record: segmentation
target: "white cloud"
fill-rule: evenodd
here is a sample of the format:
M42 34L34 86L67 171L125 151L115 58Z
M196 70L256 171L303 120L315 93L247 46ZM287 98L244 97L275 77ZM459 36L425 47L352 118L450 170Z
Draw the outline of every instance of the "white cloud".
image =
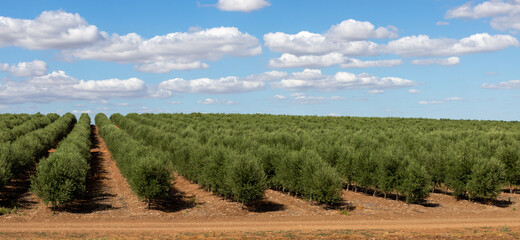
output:
M415 86L417 82L409 80L395 77L385 77L381 78L370 74L364 73L356 75L348 72L338 72L334 75L323 75L320 70L312 69L306 69L302 72L292 73L288 76L280 81L271 83L272 88L280 88L288 90L295 91L310 89L325 91L334 91L346 89L364 89L379 90Z
M275 95L273 98L273 99L278 100L283 100L287 99L287 97L282 95Z
M214 99L208 98L206 99L201 101L197 101L198 104L207 104L205 105L212 104L220 104L229 105L236 104L236 102L230 100L224 99Z
M488 83L484 83L480 86L483 88L490 89L503 89L507 90L514 89L520 89L520 80L512 80L505 82L501 82L497 84Z
M329 98L332 100L344 101L348 99L347 98L340 96L333 96Z
M165 90L177 92L192 93L228 93L247 92L261 89L265 86L264 82L258 81L249 81L241 80L234 76L230 76L217 79L202 78L191 80L185 80L181 78L177 78L164 81L159 84L159 88Z
M511 15L496 17L493 18L491 22L491 26L496 29L504 31L508 29L511 29L520 30L520 13L515 14L517 15Z
M320 96L308 96L307 94L299 92L300 93L293 93L290 95L292 98L291 103L302 104L317 104L326 103L330 101L344 101L347 99L346 98L339 96L326 97Z
M287 76L288 74L287 72L275 71L269 71L271 72L266 72L259 74L253 74L246 77L242 80L249 81L260 81L264 82L278 80L282 78Z
M435 104L443 104L448 102L459 101L465 100L464 98L460 97L448 97L441 100L436 100L436 99L420 101L418 103L422 105Z
M427 35L419 35L407 36L390 41L386 44L379 44L369 40L376 38L383 38L388 39L397 37L397 29L393 26L376 28L372 23L349 19L333 26L323 34L301 31L295 34L290 34L282 32L268 33L263 36L265 44L271 51L283 53L280 57L269 60L269 67L276 68L291 68L295 67L314 68L322 68L337 65L346 68L375 67L390 67L402 64L402 60L398 59L367 61L351 58L357 56L375 56L383 54L389 54L407 57L455 56L501 50L513 46L519 47L520 44L516 38L510 35L491 35L487 33L478 33L461 39L439 38L431 38ZM448 65L455 65L455 58L450 58L449 61L438 61L437 64ZM446 25L448 22L438 22L437 25Z
M436 24L438 26L447 26L451 24L449 22L441 21L437 21Z
M401 65L403 61L400 59L380 60L368 61L364 61L357 59L353 58L349 58L345 63L340 64L340 67L345 68L358 68L379 67L391 67L399 65Z
M32 77L22 81L9 81L4 84L0 84L0 103L11 104L26 103L30 102L43 103L76 100L102 100L120 98L130 98L155 97L154 94L144 81L136 78L125 79L91 80L86 81L73 78L62 71L55 71L44 76Z
M297 67L312 68L320 68L327 67L340 64L339 65L344 68L355 68L378 67L390 67L402 64L402 60L400 59L385 60L367 61L363 61L358 59L352 58L347 57L340 53L334 52L328 54L322 55L309 55L297 56L292 54L286 53L282 54L281 58L273 59L269 60L269 67L276 68L293 68Z
M343 21L339 24L331 26L331 28L326 32L326 37L334 41L356 41L369 39L376 38L382 39L383 38L394 38L398 37L397 30L394 26L389 26L388 28L380 27L376 29L374 25L367 21L357 21L353 19L349 19Z
M331 116L336 117L340 116L340 114L336 113L331 113L327 114L327 116Z
M500 30L515 29L520 30L520 1L516 0L493 0L489 1L485 1L474 6L471 1L459 6L448 10L445 17L448 19L455 18L480 19L481 18L491 18L491 26L496 29Z
M265 86L265 82L279 80L289 75L287 72L275 71L271 71L258 74L253 74L243 78L239 78L235 76L224 77L217 79L203 78L190 80L186 80L181 78L175 78L161 82L158 86L159 90L187 93L206 93L215 94L248 92L263 89Z
M374 94L380 94L384 93L384 90L376 89L375 90L371 90L367 91L367 93Z
M195 68L207 68L207 64L199 62L203 60L217 61L225 55L229 55L237 57L243 57L261 54L262 51L257 38L246 33L240 32L237 28L231 27L218 27L192 32L177 32L146 39L135 33L131 33L121 36L114 33L112 36L104 35L104 40L90 46L84 48L73 50L66 50L62 53L67 57L75 57L81 59L87 59L116 62L121 63L133 63L144 64L135 68L141 70L153 72L162 72L166 71L157 68L163 67L171 71L172 70L180 69L185 70Z
M347 58L340 53L333 52L328 54L322 55L311 55L297 56L292 54L286 53L282 54L281 58L274 59L269 60L269 67L276 68L290 68L299 67L318 68L327 67L345 62Z
M338 42L332 41L324 35L303 31L296 34L288 34L280 32L274 33L269 33L264 35L265 44L271 51L287 53L300 56L301 55L323 55L335 52L351 56L370 56L379 54L379 45L370 41L346 41Z
M505 15L514 14L520 12L520 2L514 1L491 0L483 2L473 7L470 1L460 6L448 10L446 14L446 18L465 18L476 19L481 18L492 17L500 15Z
M167 61L165 62L154 62L146 64L138 65L134 66L134 69L141 72L163 73L167 73L172 71L175 70L182 70L201 69L205 69L209 68L209 65L200 61L191 62L187 63L183 63L171 61Z
M32 49L60 49L63 58L68 60L85 59L107 61L121 63L136 63L135 69L139 71L159 73L169 72L175 70L203 69L210 67L202 60L216 61L227 55L238 57L246 57L262 54L262 49L257 38L232 27L219 27L207 29L191 28L189 32L175 32L146 39L135 33L129 33L125 35L111 34L101 31L94 25L90 25L78 14L74 14L61 11L46 11L34 20L18 19L0 16L0 47L14 46ZM234 1L224 1L229 3Z
M384 51L389 54L396 54L406 56L448 56L468 54L494 51L504 49L508 47L514 46L518 47L520 44L516 38L509 35L490 35L487 33L478 33L459 40L453 39L430 39L428 35L408 36L392 41L387 44Z
M62 11L44 11L38 17L33 20L12 18L0 16L0 47L7 46L15 46L30 49L56 49L79 48L89 45L101 39L102 37L96 26L90 25L78 14L67 13Z
M414 94L422 92L421 91L417 89L409 89L408 92Z
M39 60L34 60L31 62L20 62L16 65L11 65L4 63L5 64L0 64L0 71L4 71L9 73L10 75L18 77L36 76L40 76L44 75L48 73L48 67L46 62Z
M165 103L173 105L181 104L183 102L179 101L169 101Z
M446 66L458 65L460 62L460 58L458 57L451 57L447 58L443 58L423 59L416 59L411 61L412 64L421 65L429 65L436 64Z
M219 0L217 4L216 5L217 8L223 11L233 11L250 12L256 10L257 10L270 6L270 3L264 0Z
M92 110L72 110L71 113L77 115L84 113L91 114L92 114Z

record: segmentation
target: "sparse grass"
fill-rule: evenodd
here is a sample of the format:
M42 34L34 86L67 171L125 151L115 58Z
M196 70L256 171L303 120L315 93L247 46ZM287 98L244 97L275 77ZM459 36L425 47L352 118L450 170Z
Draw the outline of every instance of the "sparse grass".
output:
M511 229L506 225L504 225L500 230L500 231L505 232L511 232Z
M350 216L350 211L347 209L343 209L339 211L341 212L340 213L341 215Z
M18 212L16 211L18 211L16 206L12 208L6 208L4 207L0 208L0 215L4 215L13 213L14 214Z

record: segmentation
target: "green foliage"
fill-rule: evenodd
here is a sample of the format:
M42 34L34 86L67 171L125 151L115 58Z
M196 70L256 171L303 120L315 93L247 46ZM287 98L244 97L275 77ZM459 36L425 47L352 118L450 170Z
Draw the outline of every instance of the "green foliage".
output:
M383 193L393 193L407 197L408 201L420 201L428 196L426 191L432 187L448 186L459 198L467 197L476 159L497 159L503 163L508 185L520 184L519 163L520 124L516 122L504 122L484 121L383 118L329 117L305 116L279 116L259 114L250 115L232 114L194 114L129 114L125 116L114 114L111 119L138 142L164 154L168 160L165 164L173 168L181 175L218 194L237 199L227 178L222 176L228 174L236 156L246 156L258 164L265 177L267 186L288 191L308 199L331 203L339 191L344 183ZM136 159L143 153L136 154Z
M414 161L413 161L408 164L405 171L404 171L402 183L399 188L399 192L406 198L406 203L411 203L421 201L428 197L430 192L431 182L430 176L429 176L424 167L420 165Z
M122 129L118 129L103 113L96 114L95 121L99 132L106 144L123 176L127 179L131 188L138 197L142 199L146 199L149 204L151 199L159 199L166 196L171 185L171 170L166 163L168 155L161 151L157 151L149 147L145 146L140 142L133 138L126 132Z
M255 159L251 159L236 151L225 146L227 144L235 144L221 139L217 140L205 138L198 134L192 129L188 128L179 132L179 136L158 129L150 126L144 125L134 120L135 115L129 115L127 118L119 114L115 114L110 117L118 126L137 139L140 139L142 143L162 152L168 156L172 156L171 163L179 174L201 185L211 191L217 194L228 197L246 204L263 198L263 194L266 188L266 178L260 163ZM205 142L205 144L200 143L199 140Z
M265 187L266 189L266 177L258 161L245 155L235 153L228 156L231 158L227 168L227 174L223 172L222 176L225 176L225 179L231 190L231 194L235 200L246 204L263 198Z
M9 155L10 143L0 143L0 192L5 187L12 177L12 174L10 170L11 169L11 165L9 161L8 160Z
M0 171L0 189L2 189L12 178L25 171L36 163L41 158L46 155L48 150L57 142L65 136L76 122L76 117L72 114L68 113L60 117L56 114L48 114L52 119L59 117L59 118L43 128L37 129L17 138L15 141L1 147L2 153L0 156L0 165L2 165L3 170Z
M490 159L478 159L475 164L472 168L472 172L466 188L470 199L482 198L487 199L496 198L506 183L506 173L504 170L504 164L500 161L494 158Z
M36 173L31 180L31 188L46 204L50 203L54 207L66 204L84 195L86 191L86 179L89 168L90 152L90 122L91 120L88 114L82 114L79 121L65 139L60 142L55 152L51 154L48 158L41 160L36 169Z
M137 195L144 199L161 199L167 197L170 188L171 176L169 171L165 171L165 169L161 161L155 158L144 156L146 157L139 158L139 160L134 163L132 167L134 170L132 174L131 183L132 188Z
M455 158L449 163L448 170L446 177L446 184L449 188L453 190L455 196L460 199L466 197L467 188L467 184L470 179L471 175L472 168L474 161L468 157L464 156L459 156Z
M54 114L43 115L38 113L35 114L27 121L15 126L11 129L7 131L3 131L0 135L0 142L13 141L17 138L25 134L37 129L42 128L48 125L60 117L58 116L60 115Z

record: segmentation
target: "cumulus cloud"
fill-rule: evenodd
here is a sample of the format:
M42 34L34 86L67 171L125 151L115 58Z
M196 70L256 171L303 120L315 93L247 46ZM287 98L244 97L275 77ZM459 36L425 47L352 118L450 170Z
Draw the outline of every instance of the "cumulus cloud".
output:
M297 72L289 74L287 77L278 82L271 83L272 88L280 88L293 91L297 91L311 89L325 91L334 91L348 89L363 89L380 90L415 86L416 82L411 80L394 77L379 77L365 73L356 75L356 74L345 72L338 72L334 75L323 75L321 71L316 69L306 69L302 72Z
M420 93L421 91L417 89L409 89L408 92L412 94Z
M370 41L341 41L339 42L330 40L325 35L303 31L296 34L288 34L280 32L264 34L265 45L272 51L286 53L288 53L299 56L304 55L323 55L335 52L351 56L370 56L379 54L379 45Z
M447 58L443 58L423 59L416 59L411 61L412 64L419 65L430 65L434 64L446 66L457 65L461 62L460 61L459 57L451 57Z
M437 104L443 104L449 102L457 101L461 101L465 99L461 97L448 97L440 100L436 99L435 99L419 101L418 103L422 105Z
M254 74L241 78L234 76L223 77L217 79L203 78L188 80L177 78L167 80L160 83L158 87L161 90L169 92L192 93L203 93L216 94L235 93L248 92L263 89L267 82L279 80L289 75L287 72L275 71L270 71L258 74Z
M286 53L282 54L281 58L273 59L269 60L269 67L276 68L293 68L297 67L310 68L320 68L327 67L335 65L339 65L344 68L355 68L378 67L390 67L402 64L402 60L400 59L385 60L367 61L363 61L358 59L352 58L347 57L340 53L334 52L329 54L321 55L309 55L297 56L292 54Z
M230 93L247 92L261 89L265 86L264 82L260 81L250 81L242 80L234 76L230 76L217 79L203 78L191 80L185 80L181 78L177 78L164 81L159 84L159 88L162 89L175 92L190 93Z
M16 65L10 65L6 63L2 64L0 62L0 71L4 71L9 73L10 75L18 77L39 76L40 76L44 75L48 73L48 67L46 62L39 60L34 60L31 62L20 62Z
M223 11L231 11L250 12L256 10L257 10L270 6L270 3L264 0L219 0L216 5L217 8Z
M269 60L269 67L276 68L290 68L299 67L318 68L327 67L345 62L347 58L340 53L333 52L328 54L322 55L310 55L298 56L288 53L284 53L280 58L274 59Z
M261 54L262 51L257 38L246 33L240 32L237 28L231 27L219 27L190 32L177 32L146 39L135 33L131 33L122 36L115 34L109 36L105 33L103 41L99 41L95 44L84 48L72 50L66 50L62 53L68 57L75 57L81 59L88 59L106 61L121 63L137 63L142 65L136 66L136 70L140 70L152 72L164 72L167 70L184 70L196 68L208 68L207 64L199 62L203 60L217 61L225 55L229 55L237 57L243 57Z
M62 11L44 11L38 17L33 20L27 19L20 19L0 16L0 47L11 46L15 46L30 49L59 49L78 48L86 46L96 42L102 38L102 32L99 32L96 26L90 25L78 14L67 13Z
M491 18L491 26L496 29L501 30L513 29L520 30L520 1L516 0L493 0L489 1L485 1L474 6L471 1L459 6L455 7L447 11L445 16L447 19L458 18L474 19L487 18Z
M339 96L326 97L322 96L308 96L307 94L303 93L293 93L290 95L292 98L291 103L302 104L317 104L326 103L330 101L344 101L347 99L346 98Z
M224 99L214 99L208 98L204 100L200 100L196 102L199 104L207 104L205 105L212 104L220 104L229 105L236 104L236 102L230 100Z
M388 28L380 27L376 29L374 25L367 21L357 21L353 19L350 19L343 21L339 24L331 26L331 27L325 34L327 38L333 41L356 41L377 38L381 39L386 38L395 38L399 35L395 32L397 32L397 28L390 26Z
M232 27L219 27L206 29L190 28L190 32L176 32L157 36L147 39L136 33L129 33L125 35L111 34L98 30L96 26L88 24L86 20L78 14L69 13L61 11L46 11L33 20L9 18L0 16L0 47L14 46L32 49L59 49L65 60L83 59L107 61L121 63L134 63L136 70L146 72L163 73L175 70L184 70L209 68L208 64L201 61L216 61L227 55L237 57L247 57L261 54L262 50L257 38ZM244 2L249 1L231 0L233 1L222 1L228 4L235 1Z
M126 79L90 80L85 81L74 78L61 71L55 71L46 75L35 77L31 77L22 81L10 81L0 85L0 103L9 104L27 103L30 102L43 103L73 100L97 100L121 98L129 98L152 97L153 93L149 87L142 80L135 78Z
M275 95L273 98L273 99L278 100L283 100L287 99L287 97L283 95Z
M383 27L376 28L372 23L349 19L333 26L323 34L317 33L313 33L306 31L302 31L296 34L289 34L281 32L271 33L264 34L265 45L272 51L286 53L297 56L308 55L325 55L333 53L351 56L369 56L379 54L379 48L378 44L366 40L377 38L397 38L397 29L392 26L387 28ZM315 60L313 57L307 60Z
M384 93L384 90L376 89L372 90L367 91L367 93L372 94L380 94Z
M483 88L488 89L502 89L506 90L515 89L520 89L520 80L512 80L505 82L501 82L497 84L489 83L484 83L480 86Z
M358 59L353 58L349 58L345 63L340 64L340 67L345 68L357 68L378 67L391 67L399 65L400 65L404 62L400 59L380 60L367 61L363 61Z
M374 38L387 39L398 38L397 30L394 26L376 28L372 23L349 19L331 27L324 33L314 33L306 31L301 31L295 34L290 34L282 32L268 33L263 36L265 44L271 51L282 53L281 57L269 60L269 67L276 68L292 68L296 67L311 68L322 68L337 65L346 68L375 67L390 67L402 64L402 60L398 59L368 61L364 61L351 57L362 56L375 56L384 54L399 55L405 57L421 57L444 56L448 57L501 50L513 46L518 47L520 44L516 38L510 35L491 35L487 33L478 33L461 39L439 38L431 38L427 35L415 35L402 37L398 39L390 41L386 44L379 44L369 40ZM425 61L415 61L419 64L431 64L454 65L457 59L451 58L446 61L437 60L432 63ZM446 25L448 22L438 22L437 25Z
M287 76L288 74L287 72L277 71L268 71L270 72L266 72L259 74L253 74L246 77L242 80L249 81L259 81L266 82L270 81L279 80Z
M186 63L171 61L168 61L164 62L154 62L146 64L138 65L135 66L134 69L141 72L162 73L166 73L170 72L174 70L182 70L201 69L205 69L209 68L209 65L200 61L198 61Z
M515 37L508 35L490 35L487 33L478 33L459 40L443 38L441 39L431 39L428 35L409 36L391 41L386 45L384 52L390 54L396 54L406 56L448 56L468 54L494 51L504 49L513 46L519 47L520 44Z
M75 115L79 115L84 113L91 114L92 114L92 110L72 110L71 113Z

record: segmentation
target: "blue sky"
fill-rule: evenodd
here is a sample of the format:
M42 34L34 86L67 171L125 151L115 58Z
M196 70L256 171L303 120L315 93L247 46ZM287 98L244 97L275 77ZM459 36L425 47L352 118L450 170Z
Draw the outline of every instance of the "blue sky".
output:
M320 115L509 120L520 121L520 78L518 70L520 18L520 0L467 1L451 0L425 1L353 1L211 0L184 1L12 1L0 8L0 112L59 112L87 113L173 112L254 113Z

